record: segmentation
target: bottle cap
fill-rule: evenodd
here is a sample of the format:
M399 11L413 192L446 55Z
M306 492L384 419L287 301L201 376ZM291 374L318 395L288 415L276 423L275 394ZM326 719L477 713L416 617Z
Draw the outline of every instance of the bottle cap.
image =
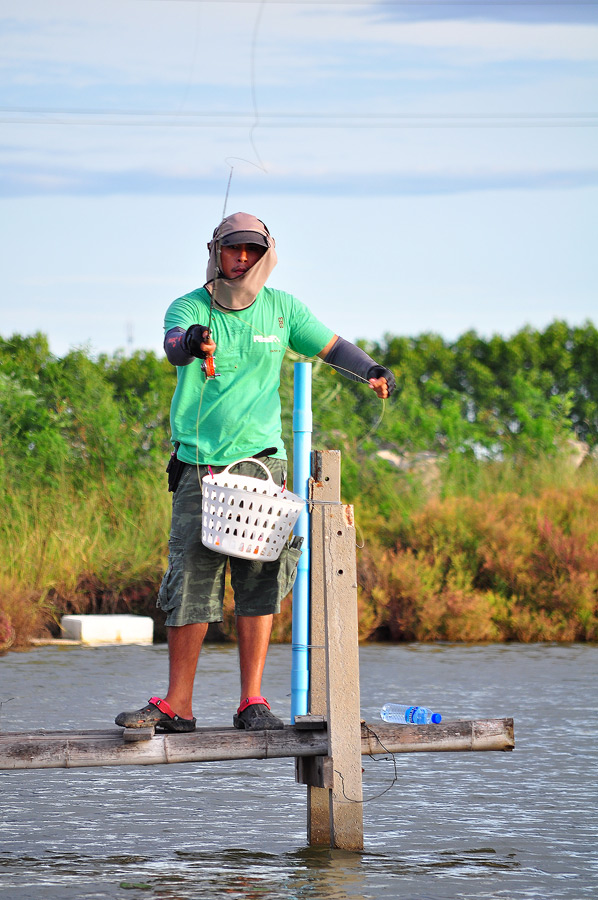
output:
M441 715L437 713L433 713L431 717L431 722L435 724L437 724L441 722L442 717Z

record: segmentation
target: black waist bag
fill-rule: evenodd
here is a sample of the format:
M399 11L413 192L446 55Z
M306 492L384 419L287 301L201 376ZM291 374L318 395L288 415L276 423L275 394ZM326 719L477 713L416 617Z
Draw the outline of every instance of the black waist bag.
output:
M174 493L176 490L184 470L187 464L177 458L177 450L175 449L172 453L166 469L168 476L168 491Z

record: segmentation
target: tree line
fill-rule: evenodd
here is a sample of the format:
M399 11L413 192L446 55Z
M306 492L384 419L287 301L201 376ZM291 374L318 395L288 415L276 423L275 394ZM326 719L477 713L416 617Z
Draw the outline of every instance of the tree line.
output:
M496 335L486 340L471 330L452 343L430 332L414 338L387 336L379 343L360 342L374 358L394 371L400 388L384 409L363 386L346 380L316 359L313 379L314 441L330 446L339 441L352 453L369 455L374 448L392 448L399 452L424 450L475 457L499 459L557 452L564 439L574 437L593 447L598 441L598 331L592 323L574 327L557 320L542 331L525 328L508 338ZM54 357L44 334L0 338L0 467L5 476L17 482L33 476L44 481L65 470L81 483L102 473L132 474L160 464L169 451L169 406L176 379L174 367L151 351L94 356L82 349L74 349L61 358ZM291 445L293 354L288 354L281 377L287 444Z

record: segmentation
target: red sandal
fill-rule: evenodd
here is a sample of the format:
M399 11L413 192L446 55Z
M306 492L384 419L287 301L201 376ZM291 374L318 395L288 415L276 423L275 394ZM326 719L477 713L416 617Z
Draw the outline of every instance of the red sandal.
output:
M147 706L135 711L121 713L114 719L117 725L128 728L138 728L152 726L161 731L182 733L195 731L196 725L196 718L185 719L177 715L166 701L154 696L150 698Z
M242 702L233 718L233 724L235 728L243 730L257 731L262 730L279 730L284 728L284 723L270 711L270 705L265 697L258 696L256 697L248 697Z

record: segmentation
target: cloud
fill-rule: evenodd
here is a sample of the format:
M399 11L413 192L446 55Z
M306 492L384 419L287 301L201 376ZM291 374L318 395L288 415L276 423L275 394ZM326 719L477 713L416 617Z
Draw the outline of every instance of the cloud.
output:
M235 177L235 191L242 195L253 194L257 191L264 195L286 194L328 196L405 196L454 194L494 190L566 190L598 185L598 167L585 169L454 171L371 172L329 171L299 175L286 172L257 173L239 172ZM223 188L222 178L211 175L200 176L135 170L114 172L75 171L68 169L40 172L37 167L0 166L0 197L18 197L51 195L70 196L148 195L221 195Z
M396 21L446 21L457 20L499 22L579 24L589 23L598 24L598 5L590 0L565 0L561 3L554 0L496 0L462 0L458 2L451 0L413 0L401 3L390 3L386 0L373 3L374 10L377 14Z
M573 16L561 24L538 11L557 4L516 2L366 4L362 5L255 3L107 3L103 0L29 0L24 4L6 0L0 19L0 64L5 69L0 84L0 113L6 128L0 152L0 193L4 196L76 196L211 193L223 190L229 157L265 162L269 176L236 171L238 185L272 194L287 191L336 195L360 193L431 194L542 185L558 188L594 183L595 133L575 126L596 124L579 117L593 108L595 83L590 62L598 57L598 26ZM537 6L534 22L520 21L513 9ZM474 8L483 12L474 21L469 14ZM492 9L511 11L491 18ZM564 126L539 130L536 125ZM259 128L252 130L258 110Z
M155 85L157 72L163 89L217 86L241 89L249 87L253 71L260 86L291 86L294 90L325 78L339 77L367 63L383 69L401 64L401 56L425 52L428 63L437 57L459 66L503 60L596 60L598 54L598 16L587 20L572 16L561 22L546 16L527 21L516 17L515 10L534 6L526 3L477 3L464 8L484 11L484 16L473 20L456 14L463 4L426 4L426 0L405 5L372 4L361 7L265 4L258 29L258 4L124 3L75 2L18 4L8 0L13 12L0 14L0 61L5 88L39 88L45 95L52 86L63 89L69 97L79 91L99 89L118 106L122 101L119 91ZM578 4L543 4L542 9L590 9ZM210 109L218 103L217 93L201 97ZM495 10L506 10L510 15L490 15Z
M0 15L0 67L16 84L63 85L82 88L100 85L141 85L154 80L156 72L160 72L160 81L167 85L185 84L197 79L206 84L235 84L248 79L251 50L251 36L255 24L256 8L252 3L240 4L237 10L225 3L226 9L217 4L124 2L113 3L72 0L40 4L34 1L23 5L9 0L10 14L5 7Z

